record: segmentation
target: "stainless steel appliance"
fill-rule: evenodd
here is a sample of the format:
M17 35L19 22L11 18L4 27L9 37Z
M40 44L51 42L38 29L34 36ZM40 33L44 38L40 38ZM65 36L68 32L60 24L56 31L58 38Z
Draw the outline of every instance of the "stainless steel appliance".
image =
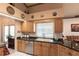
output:
M26 53L31 54L33 54L33 41L29 41L27 45L26 44L27 49L26 47Z
M73 41L72 44L72 48L77 49L75 50L79 50L79 41L77 42L78 41Z
M21 37L29 38L31 36L28 34L22 34Z
M65 46L72 48L71 47L72 42L68 40L63 40Z

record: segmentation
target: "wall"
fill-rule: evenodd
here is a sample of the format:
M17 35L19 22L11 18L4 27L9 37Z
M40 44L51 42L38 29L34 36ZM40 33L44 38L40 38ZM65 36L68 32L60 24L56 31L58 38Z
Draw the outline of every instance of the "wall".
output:
M0 19L0 44L1 42L1 17Z
M15 7L14 7L7 3L0 3L0 13L8 15L9 16L13 16L11 17L19 18L15 20L23 21L27 19L27 14L23 13L22 11ZM14 15L10 15L7 11L8 10L6 10L8 6L10 6L15 10L15 14ZM25 18L23 19L21 18L21 14L24 14L25 16Z
M66 35L79 35L79 32L71 32L71 24L79 24L79 18L74 18L70 19L63 19L63 34Z
M61 17L63 17L63 8L58 8L56 9L49 10L47 11L43 11L35 13L33 13L29 14L27 18L29 19L27 20L38 20L49 19ZM55 16L53 16L53 12L56 12L58 14ZM34 18L31 17L34 16ZM42 18L42 16L43 16L43 17Z
M79 15L79 3L64 3L63 5L64 15L65 17L69 17Z
M17 31L21 31L21 22L17 21L16 20L5 17L0 16L0 29L1 29L3 30L0 30L1 35L0 36L1 40L0 38L0 42L3 41L4 37L4 28L3 28L5 24L6 25L15 25L16 29L15 34L16 32L15 36L15 40L17 36ZM2 37L2 35L3 35L3 36ZM16 43L16 40L15 41ZM16 46L15 45L15 47L16 47Z

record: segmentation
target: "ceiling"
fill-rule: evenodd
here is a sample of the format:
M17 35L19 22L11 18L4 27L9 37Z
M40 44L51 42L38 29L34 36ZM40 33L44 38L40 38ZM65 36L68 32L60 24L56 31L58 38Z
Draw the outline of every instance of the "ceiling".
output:
M36 6L41 4L39 3L24 3L27 7L31 7Z
M23 3L26 7L27 8L33 7L39 5L44 4L42 3Z
M28 13L33 13L41 11L49 10L61 7L62 4L60 3L61 4L53 3L48 4L50 3L9 3L19 9L25 13L30 14Z
M37 3L24 3L28 6L32 6L30 5L39 4Z
M32 7L43 4L45 3L20 3L18 4L23 4L27 7L26 8ZM19 3L9 3L14 6L16 6L14 5Z

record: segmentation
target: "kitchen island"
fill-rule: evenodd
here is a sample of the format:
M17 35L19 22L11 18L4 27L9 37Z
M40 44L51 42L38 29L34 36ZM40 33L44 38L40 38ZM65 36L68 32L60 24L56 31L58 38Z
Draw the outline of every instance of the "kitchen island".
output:
M62 42L62 41L55 41L55 40L51 39L51 40L54 40L50 42L47 42L47 41L41 41L42 40L32 39L32 40L29 40L30 38L29 39L26 39L26 38L17 38L17 41L20 40L24 41L25 43L22 44L28 44L26 42L28 42L28 43L32 41L33 42L33 54L32 55L36 55L36 56L79 56L79 49L73 48L72 44L66 44L67 41L64 41ZM26 49L27 50L27 46L24 47L23 49ZM43 39L42 37L41 39ZM18 43L19 45L20 43ZM17 49L19 48L17 47ZM25 53L27 53L26 51ZM45 38L46 39L46 38ZM21 47L21 46L20 46ZM22 50L22 49L21 49ZM19 50L18 50L19 51Z

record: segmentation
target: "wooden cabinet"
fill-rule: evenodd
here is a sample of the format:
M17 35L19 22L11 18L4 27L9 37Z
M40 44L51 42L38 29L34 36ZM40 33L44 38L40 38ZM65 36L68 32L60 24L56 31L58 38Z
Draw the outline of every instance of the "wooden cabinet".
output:
M69 56L69 54L70 56L69 49L63 46L59 45L58 48L58 55L61 56Z
M42 43L42 56L48 56L49 55L50 43Z
M22 32L33 32L33 22L31 21L26 21L22 23Z
M21 46L22 52L26 52L26 41L22 40Z
M61 18L57 18L56 20L55 18L55 33L62 33L63 29L63 23Z
M50 53L49 51L49 56L57 56L58 54L58 44L51 44L50 47L50 51L49 49Z
M49 54L49 50L50 44L48 43L38 42L34 42L34 52L33 50L34 54L34 55L43 56L48 56Z
M74 56L79 56L79 52L74 50L70 50L71 55Z
M39 56L79 56L79 52L68 48L64 46L56 44L52 44L43 42L34 42L33 45L33 54ZM17 43L17 50L22 52L26 52L28 43L29 43L29 41L19 40L18 38ZM0 48L0 55L1 55L5 54L2 52L3 50L4 49Z
M21 41L23 41L18 39L17 42L17 50L20 51L21 51L22 46Z
M79 52L68 48L60 45L58 47L58 55L61 56L79 56Z
M42 52L42 46L41 42L34 42L33 49L33 54L36 55L41 56Z
M3 56L4 54L4 48L0 48L0 56Z
M18 38L17 43L17 50L22 52L26 52L26 44L27 42L23 40L19 40Z

